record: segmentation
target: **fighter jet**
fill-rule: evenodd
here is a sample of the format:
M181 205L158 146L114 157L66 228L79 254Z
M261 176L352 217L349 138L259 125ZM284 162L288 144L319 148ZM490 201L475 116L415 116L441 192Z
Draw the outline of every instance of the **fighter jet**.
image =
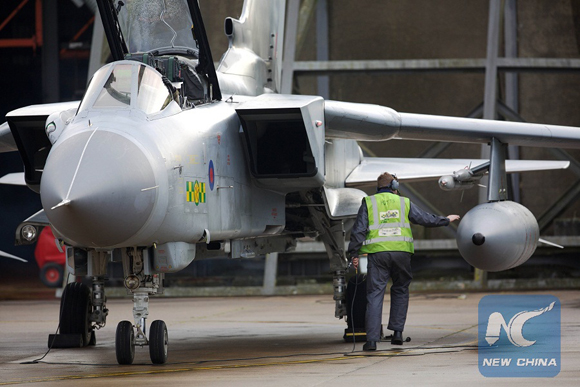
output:
M345 236L351 227L365 192L360 188L374 183L381 172L395 170L400 181L439 179L442 188L450 190L473 186L484 173L489 177L488 202L468 211L458 229L457 240L461 255L472 265L488 271L503 270L522 264L532 255L540 238L537 221L526 207L506 199L506 172L566 168L567 162L506 161L506 144L541 147L580 148L580 128L401 113L387 107L327 100L317 96L281 94L285 0L246 0L240 19L226 18L224 27L230 45L215 69L197 0L98 0L98 5L113 59L95 73L81 102L29 106L10 112L0 130L0 151L18 150L23 160L26 185L40 194L43 210L20 225L17 243L34 241L37 226L49 222L60 248L66 251L68 269L75 275L92 277L92 288L77 282L67 285L61 301L60 334L49 336L50 347L95 345L95 330L104 327L108 313L104 288L108 261L122 262L126 289L133 295L133 321L121 321L116 330L116 357L119 364L131 364L137 346L148 345L152 363L166 363L168 351L167 325L160 319L147 326L149 296L162 293L164 275L182 270L194 260L219 256L248 257L291 250L300 237L319 237L325 244L334 278L335 317L345 316ZM364 157L356 141L384 141L394 139L491 144L490 160L398 159Z

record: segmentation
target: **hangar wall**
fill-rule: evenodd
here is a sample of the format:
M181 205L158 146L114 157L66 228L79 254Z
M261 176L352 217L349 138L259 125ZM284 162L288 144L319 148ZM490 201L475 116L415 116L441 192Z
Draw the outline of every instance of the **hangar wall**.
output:
M329 38L329 60L415 59L486 58L489 0L442 0L437 2L421 0L392 0L386 1L364 0L355 2L328 2ZM340 74L330 76L330 99L380 104L405 112L460 116L466 116L484 100L484 73L437 72L427 73ZM577 17L578 2L567 0L547 1L517 1L518 56L534 58L579 58ZM576 108L580 97L580 72L527 72L519 75L519 113L527 121L563 125L580 126L580 111ZM522 202L538 217L578 179L572 171L563 171L527 173L521 175ZM411 184L444 214L453 213L464 214L479 201L477 189L468 190L461 201L461 192L442 192L434 181ZM405 141L390 141L379 143L363 143L378 157L417 157L432 143ZM443 158L468 158L479 157L480 145L454 144L439 156ZM551 152L538 148L523 148L520 157L527 159L555 159ZM314 77L306 75L298 78L298 91L305 94L316 93ZM315 43L311 38L297 55L298 60L315 60ZM580 206L575 202L560 217L573 219ZM505 92L504 76L499 76L498 93L501 100ZM580 156L580 151L569 151L577 160ZM316 36L313 24L307 36ZM501 44L499 57L503 56L504 48ZM441 231L430 230L435 237ZM545 232L549 234L555 232L552 227Z

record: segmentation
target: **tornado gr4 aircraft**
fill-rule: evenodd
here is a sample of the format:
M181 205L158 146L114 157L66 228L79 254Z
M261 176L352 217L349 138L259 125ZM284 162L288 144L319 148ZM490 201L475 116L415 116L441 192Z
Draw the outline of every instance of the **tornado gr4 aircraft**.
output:
M195 0L97 1L114 61L96 71L81 102L30 106L10 112L0 130L0 151L18 150L23 160L26 185L41 195L43 210L23 223L18 231L17 244L35 240L36 226L49 223L61 247L66 250L68 268L74 275L92 277L92 289L78 282L67 285L61 302L60 335L51 335L49 345L64 347L95 344L95 330L105 326L108 311L103 287L109 261L122 262L126 287L133 295L134 322L122 321L116 329L116 354L119 364L131 364L136 346L148 345L153 363L166 363L168 343L167 325L158 319L147 329L148 296L162 292L163 275L184 269L192 260L217 256L252 257L270 252L287 252L301 236L318 237L325 243L334 277L336 317L345 316L345 239L365 193L358 188L374 183L381 172L396 171L401 181L439 178L442 189L464 189L473 185L485 174L489 174L488 201L467 213L459 227L457 239L460 252L469 263L484 270L504 270L521 264L533 254L539 239L538 223L528 209L506 199L506 172L566 168L567 162L505 161L507 143L522 146L580 148L580 128L398 113L387 107L325 100L318 96L280 95L285 4L283 0L246 0L240 19L227 18L224 25L230 44L215 70L198 4ZM491 144L490 160L452 160L365 158L355 140L378 141L404 139Z

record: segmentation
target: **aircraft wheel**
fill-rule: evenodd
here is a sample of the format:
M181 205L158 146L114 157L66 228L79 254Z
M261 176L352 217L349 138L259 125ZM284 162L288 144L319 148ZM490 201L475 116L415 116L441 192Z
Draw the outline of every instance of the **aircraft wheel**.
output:
M168 355L168 334L166 325L164 321L160 320L156 320L151 324L150 331L149 340L149 344L150 356L152 363L157 364L162 364L166 363Z
M62 284L64 274L63 267L55 263L48 263L43 266L40 272L40 278L44 285L48 287L56 288L61 286Z
M89 318L91 311L90 289L82 283L74 282L66 286L61 299L60 318L60 334L80 334L82 337L82 345L86 347L90 343L92 334L93 334Z
M116 353L116 357L119 364L126 365L132 364L134 359L135 351L135 335L132 323L128 321L122 321L117 325L115 345Z

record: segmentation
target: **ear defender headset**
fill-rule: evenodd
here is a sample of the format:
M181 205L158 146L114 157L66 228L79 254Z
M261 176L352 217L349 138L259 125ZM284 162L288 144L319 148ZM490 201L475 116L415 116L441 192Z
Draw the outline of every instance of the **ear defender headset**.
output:
M389 188L394 191L399 189L399 183L397 179L396 175L392 174L393 178L393 179L390 184L387 188Z
M389 185L377 188L377 193L380 189L385 188L389 189L393 191L400 189L399 188L399 183L395 174L390 175L393 176L393 180L391 181Z

